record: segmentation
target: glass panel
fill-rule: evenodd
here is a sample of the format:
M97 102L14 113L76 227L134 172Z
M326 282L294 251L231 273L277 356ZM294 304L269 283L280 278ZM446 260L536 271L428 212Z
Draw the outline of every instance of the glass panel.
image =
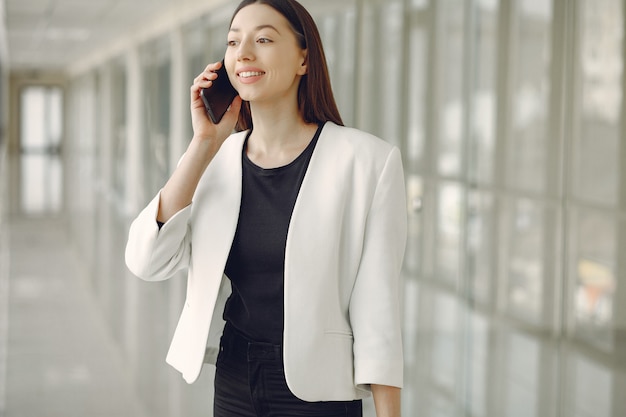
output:
M209 53L211 48L206 45L209 38L209 30L207 24L206 19L202 18L194 21L186 26L184 30L184 37L186 46L185 50L187 55L187 66L186 83L191 86L195 77L202 72L209 62ZM187 128L186 140L189 141L193 136L193 132L190 115L187 112L186 123Z
M168 288L169 282L142 282L138 284L137 304L132 306L136 310L137 318L136 327L129 330L135 332L134 336L137 343L135 355L136 361L134 370L137 375L137 389L138 395L147 406L148 414L155 417L167 417L172 414L167 413L169 401L167 380L170 370L162 366L153 366L162 360L169 346L168 337L170 333L168 318Z
M143 94L145 98L144 127L144 175L146 195L152 196L164 185L170 175L169 168L170 104L170 87L171 83L170 76L171 68L170 45L169 38L165 37L152 42L142 48L141 56L143 69Z
M433 337L432 360L432 383L452 394L455 390L457 380L460 369L456 361L459 345L459 340L458 336L459 328L459 320L458 301L454 296L441 292L435 295L435 301L433 313L433 329L434 333Z
M327 59L335 99L344 123L353 126L355 118L355 73L354 64L356 56L355 40L356 36L356 13L354 5L347 5L345 10L333 10L333 14L321 16L314 16L319 28Z
M613 412L613 401L620 401L623 395L615 389L611 369L598 363L594 363L590 359L578 354L572 354L565 363L567 364L564 391L565 398L563 402L564 410L563 415L605 417L616 417L621 414ZM612 396L618 396L613 400Z
M580 35L580 50L578 58L580 85L580 96L575 117L578 127L574 129L575 135L572 185L574 195L585 200L613 206L617 204L618 194L620 144L623 127L620 116L622 108L623 94L622 82L623 72L623 43L624 29L623 0L585 0L580 3L579 31Z
M402 1L388 1L379 13L381 26L380 28L383 40L380 53L378 56L383 63L382 75L373 79L378 81L377 85L381 87L379 98L379 111L381 115L379 136L400 147L402 142L402 126L401 122L404 87L402 75L403 71L403 23L404 17L402 7Z
M472 181L479 183L492 183L494 174L496 113L497 49L499 36L498 29L498 0L481 0L474 5L475 27L475 44L473 88L471 100L469 155L468 177Z
M382 2L375 0L371 0L366 2L362 25L367 29L362 32L361 42L365 45L364 49L368 52L362 59L361 76L368 91L361 91L362 96L360 104L364 107L365 115L359 127L378 136L391 143L400 146L402 142L401 132L402 105L404 94L403 75L403 24L404 18L402 1L397 0Z
M456 286L460 277L460 265L462 258L462 237L464 227L463 222L463 189L459 184L453 183L440 183L439 190L437 216L437 236L436 240L437 256L437 278L444 280L450 284Z
M408 218L408 236L407 245L405 253L405 270L413 275L419 275L422 268L422 251L423 231L422 218L421 214L423 201L424 187L422 178L411 174L406 180L408 208L409 213Z
M546 190L546 179L548 175L557 175L558 164L548 164L548 123L550 119L549 107L552 17L552 2L543 0L520 0L515 17L512 51L512 82L510 140L507 157L507 177L509 186L519 189L542 193ZM553 170L548 172L548 165Z
M445 0L437 3L441 5L438 18L439 25L438 30L439 39L437 43L439 75L441 77L438 86L440 90L438 101L438 138L437 142L438 154L437 163L439 175L457 177L461 175L462 156L463 122L463 112L465 111L463 99L463 86L464 64L465 28L464 11L466 2L462 0Z
M125 199L126 189L126 165L127 133L127 114L126 109L127 81L125 64L123 60L118 59L113 61L111 67L112 89L111 93L112 113L112 133L113 137L111 165L111 182L117 205L118 213L122 213Z
M424 341L424 337L422 336L420 319L424 320L420 313L420 309L423 303L420 303L421 287L419 283L414 279L405 279L405 284L403 290L404 294L403 339L403 347L405 368L403 393L402 398L403 415L416 415L420 402L419 394L423 394L420 383L419 367L423 367L425 362L423 351Z
M209 62L215 62L224 59L227 43L227 36L229 28L229 21L223 21L213 23L210 27L209 38Z
M572 305L576 331L577 335L587 340L591 343L606 350L611 351L613 347L613 314L617 283L616 269L617 255L616 247L617 239L617 222L605 213L589 210L580 209L572 211L570 230L571 242L571 280L573 284Z
M503 380L498 383L503 387L502 403L502 414L511 417L539 417L539 395L540 345L536 340L519 333L505 333L503 349L506 363L500 369Z
M467 238L466 250L468 266L467 270L469 283L468 292L468 298L480 304L487 305L492 303L493 276L492 272L495 261L493 255L495 248L493 235L494 231L494 203L491 193L471 190L468 194L468 205L469 209L466 228Z
M409 32L409 59L407 83L406 87L408 91L407 103L408 107L406 157L409 162L409 168L413 171L424 172L424 152L426 132L427 76L429 67L427 62L428 52L428 21L415 13L412 17L411 26Z
M507 218L506 230L508 243L507 247L505 268L503 277L507 287L507 307L510 312L523 319L537 323L541 320L543 293L543 255L546 248L544 242L544 216L542 208L539 204L533 201L524 199L518 199L507 202L505 214Z
M464 358L467 364L468 374L466 382L467 397L465 406L468 413L467 415L478 416L487 416L488 396L489 390L493 388L488 385L488 371L491 367L492 361L490 356L489 341L489 322L487 318L474 312L468 312L469 316L467 322L468 330L467 349L467 354Z

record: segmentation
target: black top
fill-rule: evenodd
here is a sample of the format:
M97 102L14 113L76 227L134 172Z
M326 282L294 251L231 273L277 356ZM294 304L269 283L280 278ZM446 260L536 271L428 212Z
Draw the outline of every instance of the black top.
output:
M284 323L284 268L287 233L294 206L311 157L321 131L321 124L309 145L296 159L289 164L278 168L264 169L254 164L246 155L248 136L245 140L242 157L242 198L237 229L227 262L225 272L232 284L232 293L225 306L224 319L249 338L256 341L278 344L282 343Z

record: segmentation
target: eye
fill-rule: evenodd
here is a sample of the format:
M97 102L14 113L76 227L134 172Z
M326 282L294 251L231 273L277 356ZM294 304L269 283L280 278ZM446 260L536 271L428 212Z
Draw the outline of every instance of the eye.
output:
M267 38L262 37L256 40L258 41L256 42L264 44L265 43L272 43L272 40L271 40Z
M239 41L233 40L228 40L227 42L227 46L232 47L237 46L238 42Z

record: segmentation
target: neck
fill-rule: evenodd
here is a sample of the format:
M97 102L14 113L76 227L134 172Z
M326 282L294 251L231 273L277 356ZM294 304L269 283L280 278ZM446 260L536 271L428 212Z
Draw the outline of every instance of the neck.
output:
M297 105L287 106L278 106L274 103L267 105L260 103L251 103L251 109L253 126L253 131L249 140L259 152L270 154L288 148L299 145L299 139L304 131L310 130L311 126L303 120L298 110Z
M276 104L265 106L257 102L251 107L253 124L253 130L249 139L246 151L247 155L255 164L264 168L272 168L286 165L292 161L306 148L317 129L317 125L305 123L297 109L296 105L289 107L282 107Z

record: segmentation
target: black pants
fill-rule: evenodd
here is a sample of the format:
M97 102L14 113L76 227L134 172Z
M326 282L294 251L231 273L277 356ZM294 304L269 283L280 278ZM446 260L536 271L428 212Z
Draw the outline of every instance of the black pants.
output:
M317 417L362 417L362 404L360 400L352 401L308 402L298 399L289 389L285 379L282 356L282 346L255 342L247 339L227 324L221 340L220 352L217 360L215 382L214 417L296 417L300 416Z

